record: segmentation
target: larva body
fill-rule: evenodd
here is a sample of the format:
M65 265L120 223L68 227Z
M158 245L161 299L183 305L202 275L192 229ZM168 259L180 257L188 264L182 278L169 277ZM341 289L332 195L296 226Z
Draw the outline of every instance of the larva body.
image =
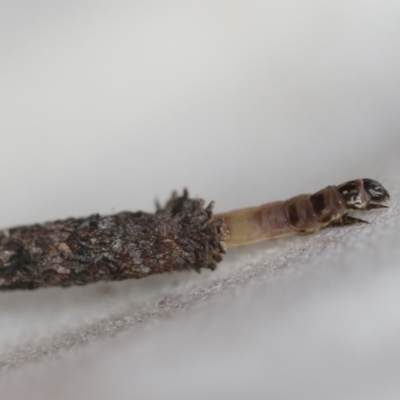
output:
M329 186L314 194L309 195L303 194L286 200L269 203L256 207L246 208L216 215L215 218L220 218L224 220L229 234L227 245L229 247L239 246L254 243L268 239L273 239L291 235L312 233L328 226L337 225L347 225L359 222L366 222L347 215L350 210L361 210L385 207L371 201L380 202L390 198L388 193L378 182L368 179L359 179L336 186Z

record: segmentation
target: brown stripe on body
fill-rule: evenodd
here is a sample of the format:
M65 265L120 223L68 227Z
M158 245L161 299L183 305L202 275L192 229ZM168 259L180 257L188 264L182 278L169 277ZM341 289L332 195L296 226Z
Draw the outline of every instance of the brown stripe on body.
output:
M336 187L332 186L329 186L324 189L310 196L310 201L318 217L318 219L322 226L326 226L331 222L339 218L347 212L344 201L343 197L338 191Z
M274 202L260 206L259 219L259 225L263 233L263 238L272 238L286 236L294 233L293 232L288 221L283 201ZM292 216L295 218L295 215Z
M297 233L305 233L312 232L319 228L318 223L318 217L316 213L310 200L310 195L299 195L288 200L284 202L284 206L288 222L290 225L291 229Z
M300 220L297 210L296 204L294 203L291 204L287 206L287 212L290 224L293 226L297 226Z
M326 209L325 196L323 192L318 192L310 196L310 201L313 208L317 216L320 218L323 216L326 211Z

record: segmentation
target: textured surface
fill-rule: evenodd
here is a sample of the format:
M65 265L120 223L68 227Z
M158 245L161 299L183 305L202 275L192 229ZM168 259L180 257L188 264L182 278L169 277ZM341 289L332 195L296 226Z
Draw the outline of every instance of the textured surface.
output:
M6 2L1 6L0 121L0 228L98 213L104 216L126 210L153 211L155 196L165 202L173 189L190 188L192 196L216 201L216 213L288 198L357 178L370 177L382 182L392 196L389 209L361 215L370 225L325 230L306 237L296 237L229 251L216 270L188 271L139 279L66 288L55 287L32 291L4 291L0 293L0 397L7 400L132 399L307 399L367 400L400 398L400 256L399 252L400 144L400 3L391 1L358 1L218 2L205 0L201 2L39 2Z
M142 278L150 275L176 271L193 269L199 272L202 267L214 270L224 254L224 241L227 236L225 232L224 224L221 220L213 221L212 203L204 210L204 201L200 199L190 199L186 190L181 197L175 193L165 206L153 214L138 212L125 212L103 217L97 214L84 218L73 218L29 226L22 226L0 232L0 289L33 289L41 287L56 286L84 285L102 280L122 280L132 278Z

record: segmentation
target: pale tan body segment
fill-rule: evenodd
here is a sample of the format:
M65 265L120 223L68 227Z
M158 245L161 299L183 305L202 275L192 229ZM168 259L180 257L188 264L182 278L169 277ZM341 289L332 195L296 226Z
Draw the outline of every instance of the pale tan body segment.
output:
M296 234L305 234L315 232L327 226L342 225L348 225L365 221L349 216L348 212L352 210L366 210L386 207L377 203L387 200L389 196L388 192L378 182L368 179L358 180L347 182L338 186L329 186L313 195L300 195L287 200L268 203L260 206L241 209L221 214L217 214L215 218L224 220L229 233L227 247L232 247L255 243L268 239L274 239Z

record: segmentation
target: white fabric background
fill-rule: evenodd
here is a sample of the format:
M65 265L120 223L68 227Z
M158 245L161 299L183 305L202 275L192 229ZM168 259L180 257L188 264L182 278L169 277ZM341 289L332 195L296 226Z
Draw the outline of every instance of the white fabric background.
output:
M400 3L392 1L291 1L286 2L264 1L70 2L63 4L34 1L0 3L0 181L2 186L0 220L3 227L68 217L125 210L153 210L155 196L164 202L172 190L188 187L192 195L216 201L216 212L252 205L314 191L355 178L368 177L382 181L392 194L390 209L365 214L371 225L327 230L311 236L291 238L230 251L216 272L186 273L76 288L0 293L0 387L2 399L250 399L400 399L400 232L400 112Z

